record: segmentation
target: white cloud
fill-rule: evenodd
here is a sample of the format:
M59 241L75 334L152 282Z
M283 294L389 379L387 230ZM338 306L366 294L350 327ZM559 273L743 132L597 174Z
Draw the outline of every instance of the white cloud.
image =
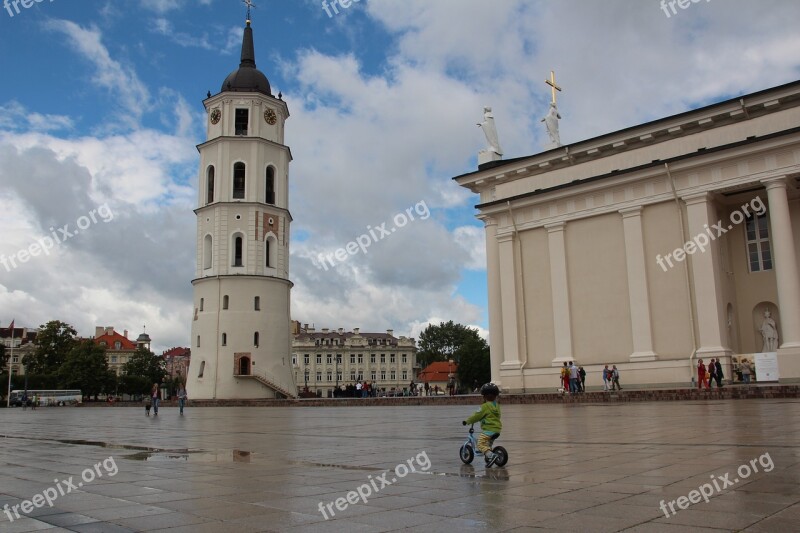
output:
M60 32L69 38L70 44L87 60L95 66L95 73L91 81L99 86L108 90L120 103L123 109L118 115L119 120L130 127L135 127L141 118L143 110L147 108L150 98L149 92L133 69L125 67L119 62L111 58L111 54L101 41L102 35L98 28L85 29L70 21L64 20L52 20L45 22L45 27L51 30Z

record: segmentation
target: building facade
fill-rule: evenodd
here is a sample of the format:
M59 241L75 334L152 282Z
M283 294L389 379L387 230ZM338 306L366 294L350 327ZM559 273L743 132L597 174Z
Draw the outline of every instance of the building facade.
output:
M162 357L165 362L165 367L169 377L174 380L178 379L184 381L188 373L191 356L191 352L190 348L180 347L175 347L163 352Z
M281 95L274 97L267 77L256 68L253 33L248 19L244 32L240 66L223 81L220 93L204 100L208 119L207 141L199 146L200 166L198 184L196 277L193 281L194 307L191 338L193 355L187 381L187 393L193 399L237 399L293 396L296 392L291 365L289 243L291 217L288 207L288 169L292 154L284 142L284 122L290 115Z
M6 352L12 371L12 375L24 375L26 371L23 362L26 356L35 354L36 348L36 342L38 330L22 327L13 327L13 336L11 327L7 328L0 328L0 342L5 346ZM2 370L5 372L8 370L8 363Z
M143 332L135 341L128 339L128 330L124 330L123 334L116 332L113 326L104 327L98 326L95 331L95 335L93 341L99 346L105 348L106 358L108 362L108 368L118 376L122 375L124 366L136 352L140 348L150 351L151 340L148 334Z
M408 390L419 368L416 362L416 345L414 339L403 336L395 337L392 329L384 333L361 333L358 327L347 333L341 328L335 331L324 328L318 332L312 327L295 328L292 361L296 382L299 390L306 388L313 393L319 392L324 397L332 395L335 388L366 381L371 383L375 391L386 392Z
M624 382L633 385L686 385L692 383L698 359L720 358L728 378L737 359L772 350L777 353L781 381L800 381L800 137L800 81L529 156L485 163L477 171L454 178L457 183L480 195L478 218L485 223L492 377L506 390L552 390L557 386L559 369L564 361L574 360L587 370L587 385L599 385L602 366L616 363Z

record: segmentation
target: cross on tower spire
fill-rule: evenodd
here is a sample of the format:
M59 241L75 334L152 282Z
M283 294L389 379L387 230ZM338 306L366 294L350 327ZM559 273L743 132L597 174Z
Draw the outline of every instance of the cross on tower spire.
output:
M254 4L253 4L252 0L242 0L244 4L246 4L247 8L247 12L246 19L247 23L249 24L251 20L251 8L256 7L258 7Z

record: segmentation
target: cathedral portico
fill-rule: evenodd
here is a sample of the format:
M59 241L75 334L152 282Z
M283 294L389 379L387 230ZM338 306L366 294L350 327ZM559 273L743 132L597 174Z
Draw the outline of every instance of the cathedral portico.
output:
M777 338L781 381L800 380L800 281L797 264L800 260L800 129L800 81L590 139L519 158L494 160L478 166L478 171L453 178L461 185L480 195L479 218L485 221L492 376L510 390L553 389L562 363L571 359L597 377L605 364L616 364L631 385L685 385L691 383L698 359L722 358L725 376L736 378L738 361L762 352L765 334Z

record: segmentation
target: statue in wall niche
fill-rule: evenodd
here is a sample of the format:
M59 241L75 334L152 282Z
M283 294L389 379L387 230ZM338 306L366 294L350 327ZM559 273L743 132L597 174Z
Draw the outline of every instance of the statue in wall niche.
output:
M771 317L770 309L765 309L764 314L764 319L760 328L763 339L763 345L762 352L766 353L771 352L776 352L778 345L778 337L776 323Z

